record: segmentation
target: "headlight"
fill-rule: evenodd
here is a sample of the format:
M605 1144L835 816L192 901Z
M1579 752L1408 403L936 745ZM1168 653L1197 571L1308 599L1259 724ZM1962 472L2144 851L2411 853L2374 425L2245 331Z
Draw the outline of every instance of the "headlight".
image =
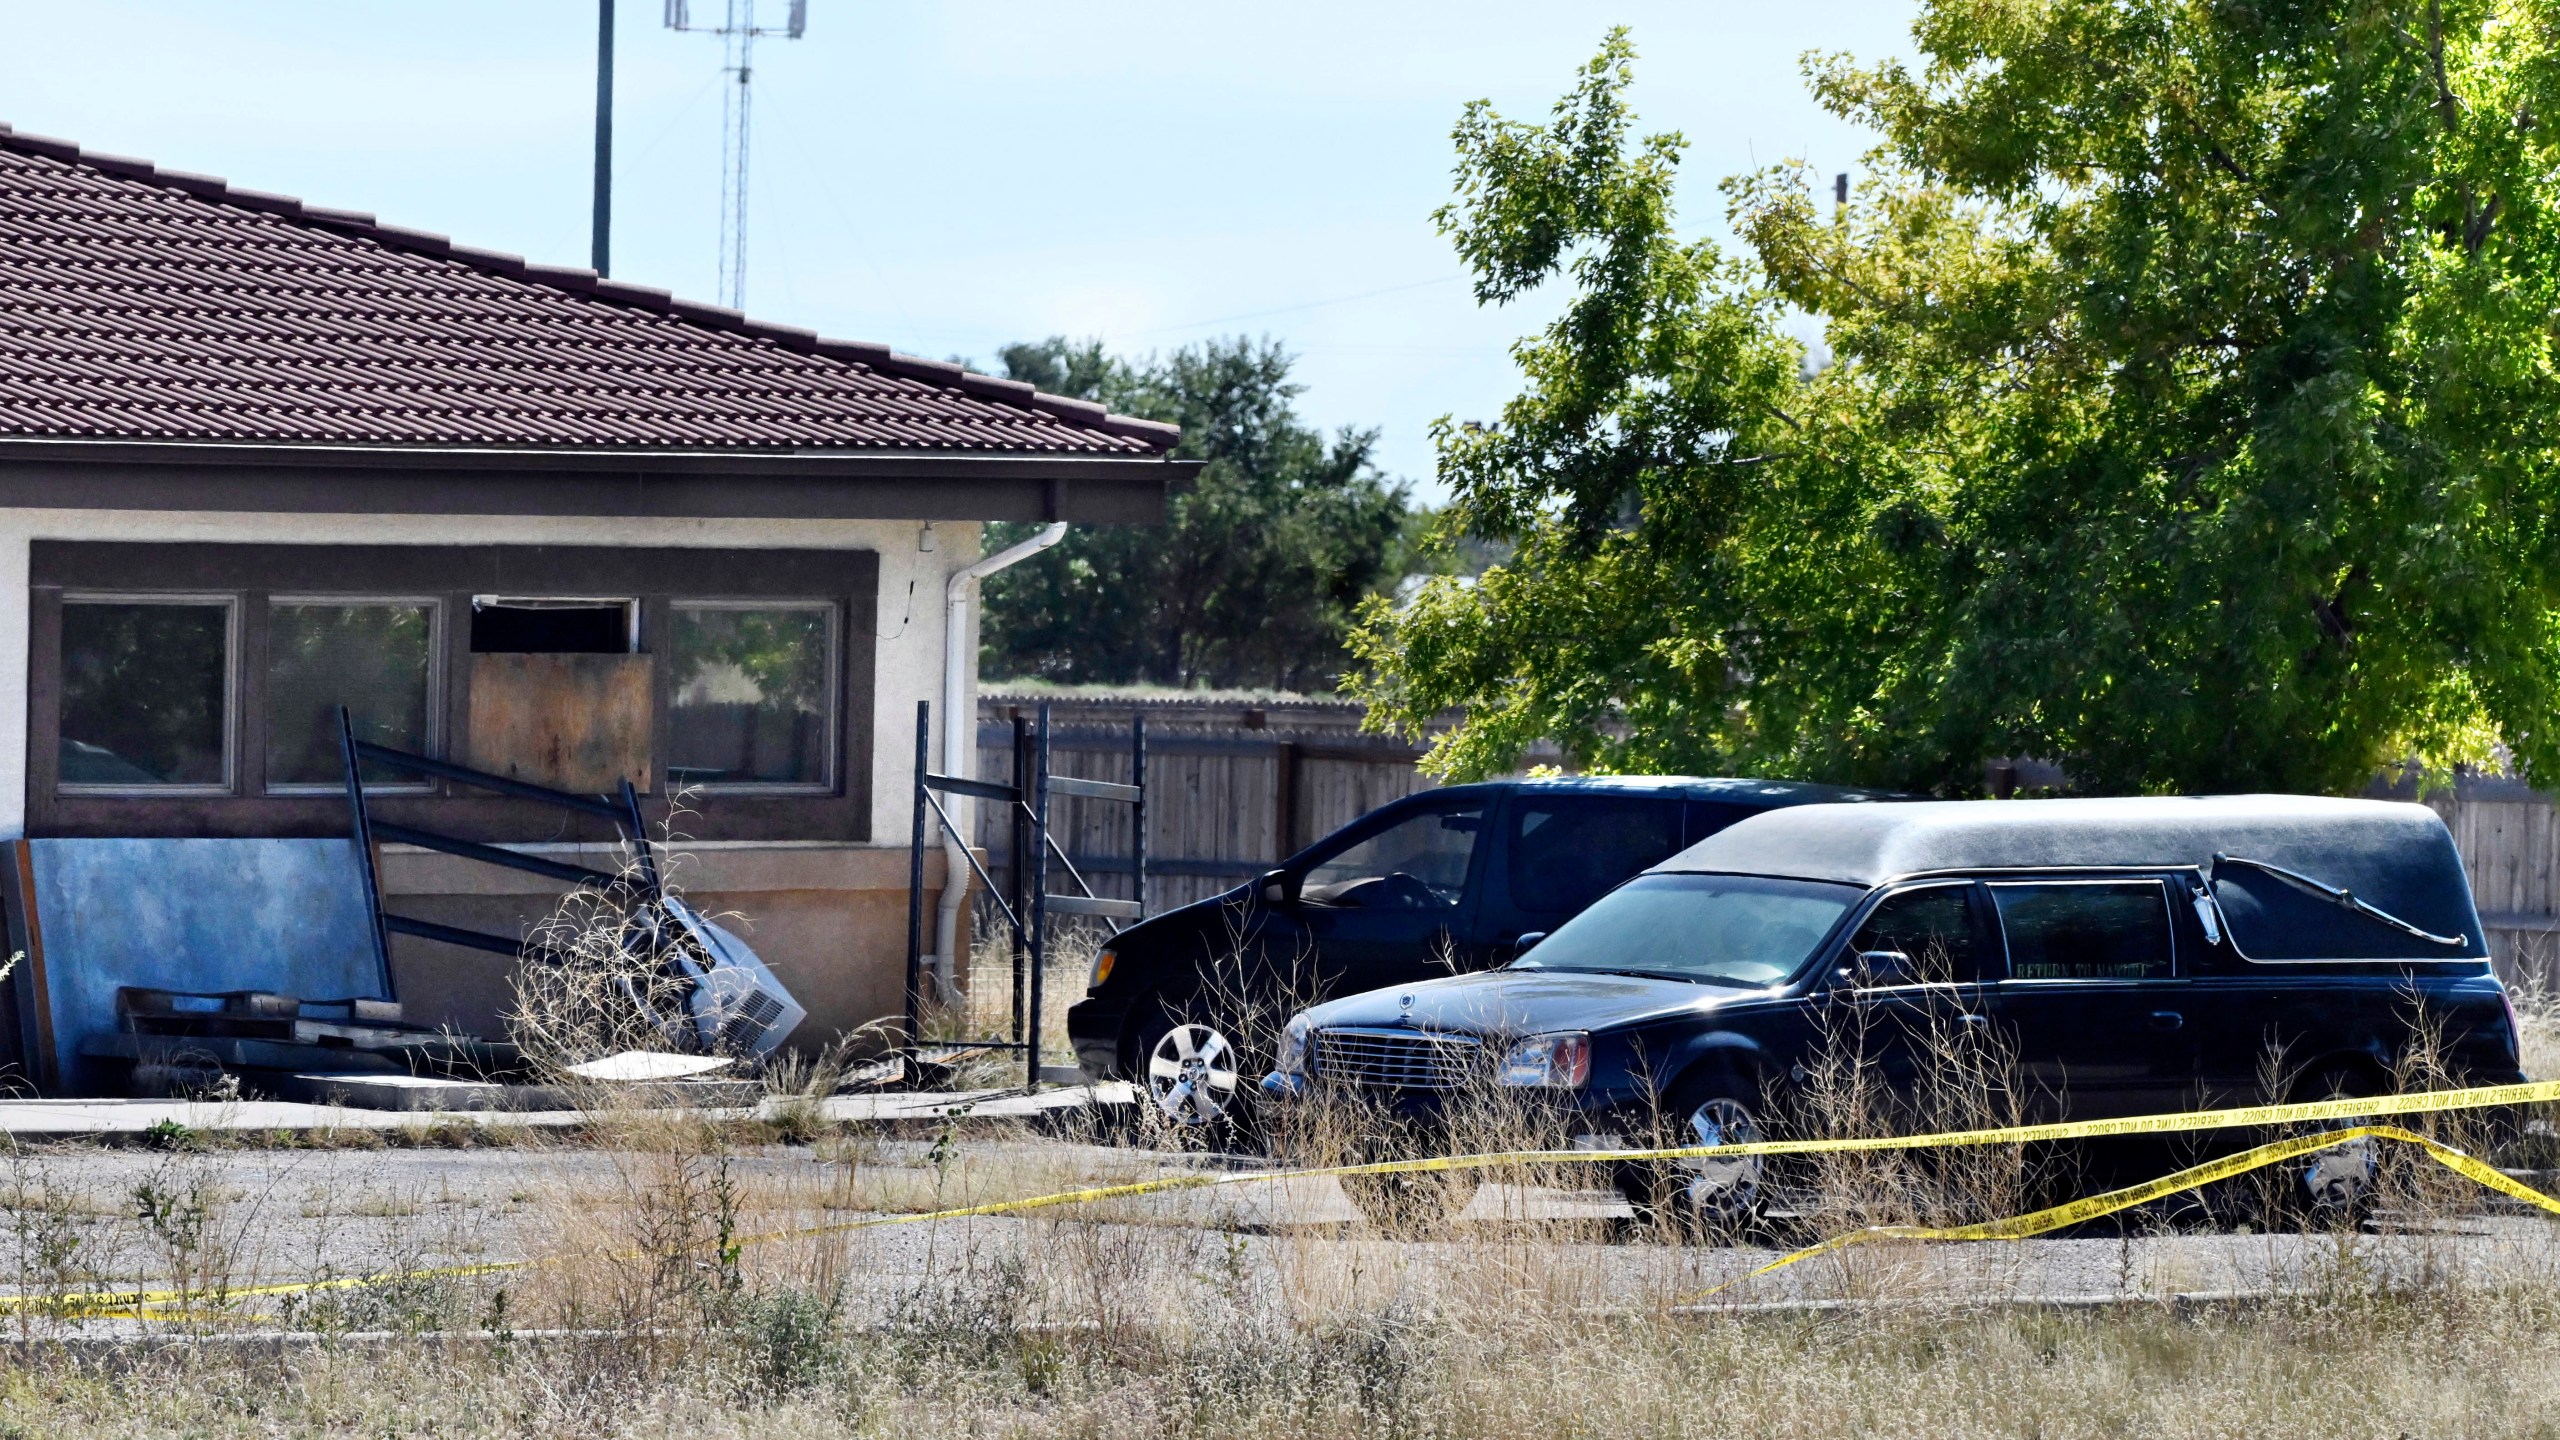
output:
M1305 1073L1306 1058L1311 1032L1311 1024L1305 1015L1292 1017L1285 1028L1279 1044L1273 1073L1284 1075L1300 1075Z
M1097 953L1089 978L1088 990L1097 990L1110 979L1116 960L1116 952L1106 946Z
M1498 1075L1501 1084L1520 1087L1579 1088L1589 1080L1591 1049L1589 1034L1584 1031L1527 1037L1513 1044L1505 1054Z

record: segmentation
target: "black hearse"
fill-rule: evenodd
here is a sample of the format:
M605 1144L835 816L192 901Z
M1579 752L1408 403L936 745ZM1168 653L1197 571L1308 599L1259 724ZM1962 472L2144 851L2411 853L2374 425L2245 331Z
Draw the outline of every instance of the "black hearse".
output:
M1952 1027L1999 1038L2036 1118L2096 1118L2256 1101L2381 1093L2424 1035L2440 1075L2457 1083L2509 1083L2521 1078L2513 1012L2492 969L2461 861L2441 820L2421 805L2287 796L1817 805L1742 820L1618 888L1499 971L1381 989L1318 1006L1291 1020L1265 1094L1281 1104L1343 1085L1410 1123L1471 1082L1526 1088L1552 1099L1560 1143L1617 1146L1635 1133L1685 1133L1697 1145L1755 1136L1847 1028L1888 1092L1908 1094ZM1676 1169L1622 1166L1616 1179L1631 1201L1710 1221L1739 1220L1760 1202L1761 1167L1733 1162ZM2304 1184L2352 1188L2354 1176L2307 1164Z
M1207 1125L1225 1116L1238 1087L1270 1060L1269 1036L1294 1009L1326 997L1482 969L1517 957L1522 937L1547 933L1628 877L1741 820L1780 807L1897 798L1877 792L1752 779L1664 777L1559 777L1450 786L1417 794L1379 808L1306 848L1251 884L1132 926L1100 951L1085 999L1070 1008L1066 1026L1087 1077L1137 1077L1162 1115L1184 1125Z

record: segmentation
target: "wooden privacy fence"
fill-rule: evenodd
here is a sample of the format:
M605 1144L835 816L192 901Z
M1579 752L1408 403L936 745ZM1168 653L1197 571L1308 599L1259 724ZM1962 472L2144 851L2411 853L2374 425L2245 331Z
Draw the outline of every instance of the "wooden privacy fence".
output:
M2424 797L2449 827L2470 877L2476 904L2502 975L2548 990L2560 987L2560 810L2553 798L2506 778L2463 776L2450 791Z
M1051 699L1052 773L1125 783L1131 779L1130 721L1142 709L1148 716L1149 913L1217 894L1264 871L1309 842L1368 811L1434 783L1416 767L1423 751L1407 743L1360 733L1361 707L1342 703L1229 701L1201 699L1075 699ZM1129 808L1068 798L1052 800L1054 838L1099 893L1131 899ZM980 699L979 775L1009 775L1014 723L1030 724L1039 698L996 693ZM995 874L1011 885L1009 830L992 806L980 808L975 831Z
M1418 769L1419 747L1361 732L1362 706L1343 702L1077 696L1051 699L1053 770L1059 774L1126 783L1130 777L1130 721L1141 709L1149 716L1150 913L1214 895L1270 868L1288 854L1365 812L1435 783ZM2511 978L2560 989L2560 810L2552 798L2511 779L2465 776L2451 789L2424 798L2445 820L2462 854L2499 969ZM1128 807L1065 798L1052 804L1056 839L1101 894L1132 899ZM1013 722L1031 720L1041 696L997 691L981 696L978 775L1009 775ZM995 806L980 806L976 826L993 874L1011 880L1007 830ZM2410 799L2413 790L2375 791Z

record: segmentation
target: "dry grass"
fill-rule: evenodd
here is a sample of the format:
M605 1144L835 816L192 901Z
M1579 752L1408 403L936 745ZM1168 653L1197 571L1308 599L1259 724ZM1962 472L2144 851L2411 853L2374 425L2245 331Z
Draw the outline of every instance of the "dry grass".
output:
M2087 1312L1949 1305L1796 1315L1588 1313L1584 1294L1479 1254L1440 1289L1422 1290L1390 1262L1362 1288L1334 1267L1298 1266L1268 1288L1163 1234L1066 1222L1016 1251L952 1247L857 1317L845 1291L882 1277L806 1274L826 1288L791 1288L762 1270L730 1284L707 1251L701 1278L651 1262L560 1272L522 1302L540 1310L586 1297L577 1319L623 1330L617 1337L537 1339L482 1295L475 1343L342 1341L272 1359L216 1346L181 1348L103 1368L37 1341L0 1375L0 1423L16 1434L250 1436L357 1433L516 1436L945 1434L1076 1437L1174 1433L1214 1440L1307 1437L1752 1434L1774 1436L2395 1435L2550 1436L2560 1410L2560 1367L2550 1363L2560 1304L2547 1286L2437 1284L2409 1292L2353 1286L2257 1306L2177 1311L2156 1305ZM411 1304L451 1310L423 1291Z
M2560 1079L2560 995L2546 984L2518 986L2513 993L2519 1024L2522 1067L2528 1077L2537 1080Z
M104 1283L184 1286L191 1309L135 1326L35 1304L9 1318L18 1345L0 1378L0 1434L828 1435L891 1432L1049 1437L1171 1432L1206 1438L1696 1434L2040 1436L2321 1434L2551 1436L2560 1405L2560 1228L2480 1210L2477 1192L2430 1194L2386 1233L2189 1238L2138 1227L2069 1249L1873 1247L1723 1296L1743 1306L1792 1294L1861 1302L1836 1310L1683 1309L1681 1302L1767 1256L1594 1221L1538 1219L1533 1186L1586 1183L1556 1172L1500 1174L1503 1201L1399 1235L1331 1224L1275 1228L1237 1210L1233 1191L1078 1212L762 1239L771 1233L1176 1171L1179 1156L959 1133L897 1140L840 1133L810 1147L762 1145L694 1116L600 1113L582 1140L471 1158L507 1162L506 1177L474 1195L373 1181L366 1153L227 1150L17 1153L0 1188L18 1294L59 1297ZM239 1296L257 1282L355 1269L331 1247L355 1228L385 1265L431 1265L478 1253L539 1258L531 1271L416 1281L286 1303ZM2227 1287L2237 1263L2277 1299L2226 1308L2140 1303L2089 1312L2005 1305L2065 1260L2140 1292ZM65 1342L142 1328L179 1346L100 1367ZM282 1360L225 1346L225 1332L283 1326L319 1337ZM1877 1177L1856 1177L1859 1207L1960 1204L1943 1193L1879 1203ZM249 1166L287 1166L287 1184L243 1184Z
M1329 1182L1185 1192L1088 1208L851 1229L845 1223L1177 1173L1205 1161L1176 1144L1111 1149L997 1134L956 1117L936 1134L891 1139L803 1120L761 1127L601 1104L578 1133L447 1156L189 1142L166 1151L20 1150L0 1158L0 1280L25 1300L1 1320L0 1435L839 1436L850 1432L1040 1438L1170 1434L1216 1440L1588 1435L2256 1436L2266 1434L2560 1437L2560 1223L2488 1208L2478 1188L2397 1159L2385 1168L2387 1224L2273 1233L2161 1209L2070 1240L1976 1247L1861 1246L1715 1293L1801 1236L1713 1233L1607 1218L1588 1199L1600 1176L1570 1164L1496 1170L1461 1218L1445 1192L1353 1222ZM1859 1033L1846 1030L1770 1126L1820 1135L2009 1119L2021 1100L1997 1045L1959 1032L1925 1038L1934 1077L1915 1102L1880 1094ZM1986 1149L1948 1164L1881 1156L1793 1174L1806 1233L1885 1221L1974 1219L2017 1209L2057 1180L2042 1156ZM1534 1100L1483 1085L1457 1097L1452 1133L1409 1143L1503 1150L1552 1138ZM1324 1161L1375 1154L1383 1117L1340 1095L1308 1106L1274 1138L1297 1158ZM535 1261L497 1274L444 1274L279 1300L244 1293L266 1281L448 1266L481 1258ZM186 1304L141 1321L85 1317L69 1297L106 1286L184 1290ZM137 1335L171 1342L99 1364L89 1342ZM284 1329L308 1338L282 1351L234 1348L227 1336ZM769 1078L794 1097L824 1093L824 1064ZM2102 1308L2059 1308L2034 1298L2098 1293L2130 1297ZM2252 1291L2246 1304L2175 1303L2177 1291ZM2428 1080L2422 1045L2404 1082Z
M1027 1009L1027 993L1017 997L1011 941L1000 919L982 925L971 950L959 1002L936 1009L926 1020L927 1036L937 1041L1010 1038L1018 1009ZM1096 922L1060 918L1051 922L1043 982L1042 1048L1046 1064L1073 1064L1074 1051L1064 1023L1067 1008L1083 997L1097 952L1110 936L1108 928ZM1005 1086L1021 1082L1021 1057L1009 1054L978 1064L960 1078L963 1085Z

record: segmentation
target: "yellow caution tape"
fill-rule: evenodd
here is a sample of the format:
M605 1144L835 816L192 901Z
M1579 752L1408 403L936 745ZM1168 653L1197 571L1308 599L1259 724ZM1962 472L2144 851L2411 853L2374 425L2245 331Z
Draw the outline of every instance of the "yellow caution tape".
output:
M1902 1136L1846 1137L1644 1149L1504 1152L1376 1163L1289 1174L1375 1174L1568 1162L1609 1162L1849 1153L2125 1137L2292 1124L2363 1120L2378 1117L2560 1103L2560 1080L2511 1085L2241 1107L2086 1121L2055 1122ZM1277 1178L1268 1173L1222 1179Z
M1285 1181L1508 1167L1872 1152L2125 1137L2560 1103L2560 1080L2510 1085L1896 1136L1848 1137L1641 1149L1525 1150L1264 1171L1187 1174L923 1212L884 1215L742 1236L742 1245L814 1237L879 1227L989 1217L1162 1193ZM2438 1161L2486 1185L2560 1215L2560 1200L2523 1185L2477 1159L2400 1128L2367 1125L2275 1142L2150 1181L2010 1219L1963 1227L1879 1227L1828 1240L1750 1273L1742 1281L1861 1240L1883 1238L1967 1240L2030 1237L2364 1136L2401 1140L2424 1147ZM292 1282L203 1293L171 1291L103 1291L57 1296L0 1295L0 1314L37 1307L80 1318L132 1318L211 1303L504 1273L558 1263L550 1260L517 1260Z
M0 1314L32 1309L62 1318L145 1319L172 1311L189 1314L200 1308L217 1313L235 1301L369 1288L416 1281L459 1279L537 1267L550 1262L539 1260L517 1260L345 1276L244 1287L211 1287L196 1291L95 1291L52 1296L19 1294L0 1296Z
M2176 1194L2362 1138L2384 1139L2417 1146L2438 1162L2475 1181L2559 1216L2560 1199L2530 1187L2472 1156L2405 1129L2388 1126L2359 1126L2274 1142L2130 1186L2005 1219L1948 1227L1896 1225L1866 1227L1807 1246L1690 1298L1693 1303L1791 1265L1862 1242L1888 1239L1952 1242L2025 1239L2077 1225Z

